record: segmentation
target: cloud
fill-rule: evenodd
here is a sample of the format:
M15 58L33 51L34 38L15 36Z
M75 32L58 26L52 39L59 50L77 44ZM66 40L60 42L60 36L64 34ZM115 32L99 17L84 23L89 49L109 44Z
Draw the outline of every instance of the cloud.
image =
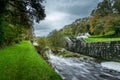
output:
M47 30L35 30L35 34L38 34L35 36L39 36L37 37L42 36L43 36L47 35L51 32L48 28Z
M44 21L42 21L38 24L36 24L34 25L35 29L35 35L38 36L45 36L50 32L55 29L60 29L64 27L66 25L71 23L75 20L79 18L86 17L90 15L91 11L95 8L96 8L97 4L100 0L46 0L46 3L44 3L46 11L46 15L47 15Z
M53 22L63 20L66 16L70 15L62 12L60 12L56 11L58 12L53 12L48 15L45 19L45 20L52 21Z

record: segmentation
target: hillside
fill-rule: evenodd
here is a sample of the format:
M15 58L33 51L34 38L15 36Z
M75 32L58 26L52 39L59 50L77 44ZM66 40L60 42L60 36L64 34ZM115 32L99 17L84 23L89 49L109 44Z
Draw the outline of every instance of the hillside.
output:
M62 28L59 32L66 36L72 37L76 37L78 34L78 33L82 32L81 33L89 32L89 27L88 20L89 22L89 17L84 17L86 18L80 18L76 20L72 23L68 25L66 25L63 29Z
M92 10L91 15L88 17L83 18L79 18L72 23L68 25L66 25L63 29L62 28L59 32L65 35L66 36L75 37L79 34L77 33L85 33L87 32L93 36L93 35L102 36L108 37L111 38L116 37L120 37L120 9L119 5L120 1L118 0L112 1L114 0L104 0L98 4L96 8Z

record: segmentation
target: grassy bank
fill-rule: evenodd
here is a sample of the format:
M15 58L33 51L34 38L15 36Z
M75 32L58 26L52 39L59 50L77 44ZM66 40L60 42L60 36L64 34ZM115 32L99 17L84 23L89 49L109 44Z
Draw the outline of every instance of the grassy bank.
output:
M7 47L3 49L0 50L0 80L61 80L60 76L55 72L54 71L42 58L36 51L32 45L29 41L24 41L19 44L17 44L13 46Z
M120 38L84 38L84 41L89 43L92 42L103 42L116 41L120 41Z

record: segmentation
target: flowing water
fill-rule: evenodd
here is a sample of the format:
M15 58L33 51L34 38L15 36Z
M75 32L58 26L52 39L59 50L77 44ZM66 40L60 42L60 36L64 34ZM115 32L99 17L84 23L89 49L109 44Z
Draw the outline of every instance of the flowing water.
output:
M53 55L54 54L50 54L49 57L49 61L57 72L62 76L64 80L120 80L120 72L118 72L104 68L99 64L93 61L87 60L81 60L77 58L65 58Z

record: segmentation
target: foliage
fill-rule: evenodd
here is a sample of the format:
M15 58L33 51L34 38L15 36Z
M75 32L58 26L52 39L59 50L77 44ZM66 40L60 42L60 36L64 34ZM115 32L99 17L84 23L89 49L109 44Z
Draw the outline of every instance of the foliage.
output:
M81 33L84 32L82 33L89 32L89 29L90 27L88 23L89 18L88 17L81 19L77 19L76 21L71 24L66 26L58 32L62 33L64 36L75 37L79 34L77 33Z
M51 45L51 47L64 47L65 46L64 42L64 38L63 34L62 34L56 30L52 31L48 36L48 39Z
M0 0L0 17L1 15L0 20L0 47L4 47L4 46L8 45L21 41L23 39L27 39L32 40L33 38L33 22L39 22L39 21L44 19L45 15L44 7L41 3L44 1L42 0Z
M98 4L97 7L98 8L96 8L91 12L91 16L87 18L86 16L86 18L82 18L78 19L74 22L71 24L66 26L62 29L59 32L63 34L64 36L75 37L79 34L77 33L85 33L87 32L91 34L92 35L99 35L97 36L101 35L105 37L120 37L120 5L119 7L120 0L104 0Z
M14 80L12 79L17 80L62 80L59 75L55 72L54 71L43 59L36 51L32 45L29 41L24 41L19 44L15 44L17 45L7 47L1 50L0 51L0 80Z
M120 13L120 7L119 3L120 5L120 0L113 0L114 4L113 5L114 10L115 8L115 12Z
M91 27L90 28L90 32L95 35L110 35L117 36L120 34L119 31L120 26L119 28L120 24L119 26L120 15L114 14L110 14L112 15L108 15L104 17L102 17L95 19L95 16L94 16L90 19L90 23ZM111 33L112 32L114 33Z
M5 45L5 44L8 45L9 45L13 42L18 42L16 41L20 39L16 39L19 38L18 34L17 27L14 27L14 25L9 24L5 22L4 22L0 25L1 27L0 26L1 30L1 36L0 34L1 39L0 43L1 47Z
M50 46L50 41L49 43L48 38L44 37L40 37L42 38L38 38L37 41L37 42L39 46L38 47L41 54L43 52L41 51L45 49L45 48Z
M111 0L103 0L102 2L98 3L98 4L97 8L92 11L91 15L93 15L93 16L97 14L97 15L102 16L102 17L107 15L113 13L112 8L112 4Z
M120 27L119 22L120 17L119 12L119 5L118 5L120 2L119 0L103 0L103 2L100 2L97 7L97 8L92 11L92 17L91 17L89 22L90 24L90 32L95 35L111 35L111 37L118 36L118 38L120 33L119 30L119 25Z
M2 5L0 9L4 12L1 12L1 15L3 13L7 13L5 15L9 17L11 16L12 17L8 19L12 20L12 22L16 21L11 19L17 18L19 20L15 20L18 21L14 23L17 24L15 23L21 24L25 24L23 25L27 24L27 26L30 22L31 20L33 22L35 20L38 22L43 19L44 19L45 15L44 10L44 8L41 4L42 1L43 3L43 0L4 0L6 1L2 0L0 4L1 5ZM4 10L6 11L3 11Z

